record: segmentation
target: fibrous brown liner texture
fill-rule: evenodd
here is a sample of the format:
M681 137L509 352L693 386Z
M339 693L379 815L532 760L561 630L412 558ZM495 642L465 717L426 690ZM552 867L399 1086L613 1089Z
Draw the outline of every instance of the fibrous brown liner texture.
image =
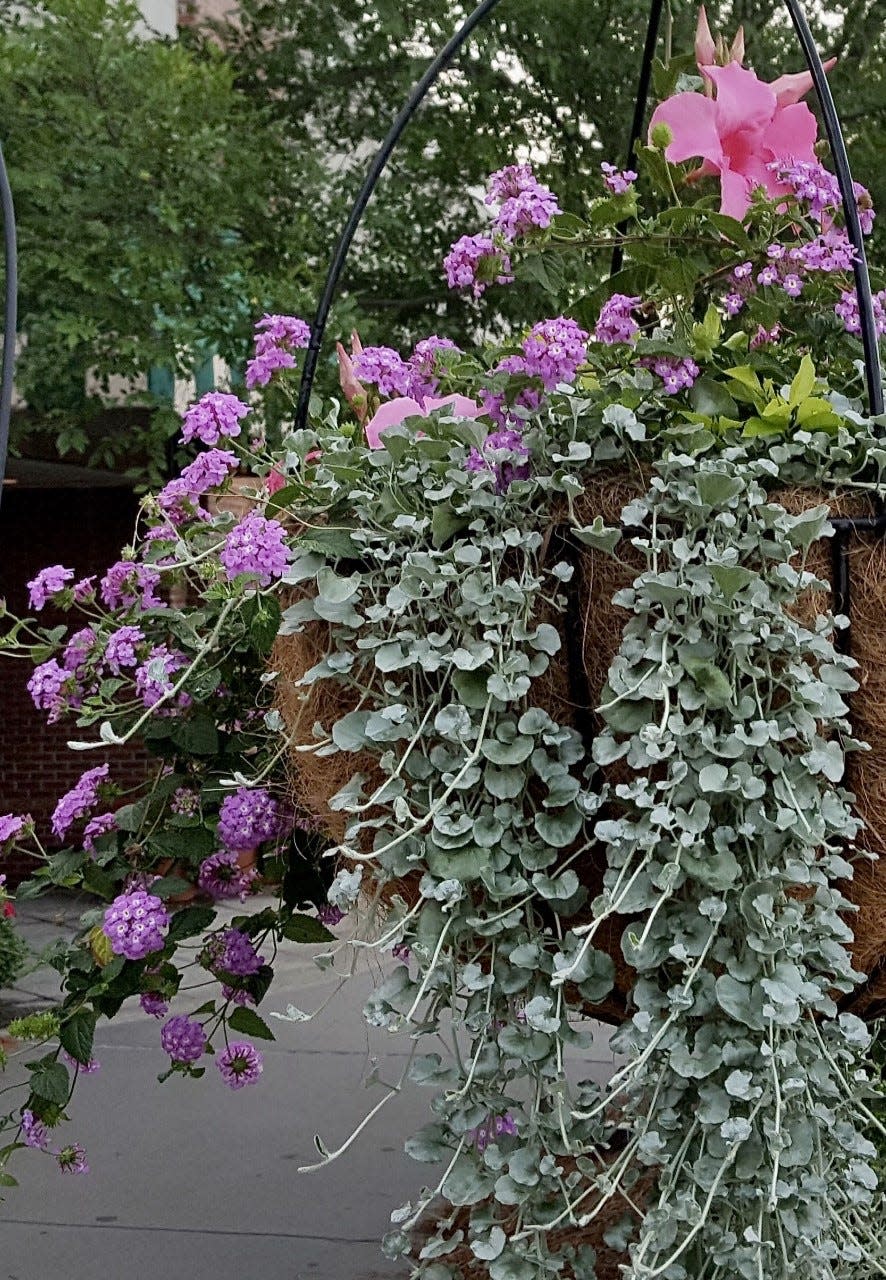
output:
M857 798L856 810L864 823L857 845L876 854L886 848L886 542L873 535L854 534L849 538L851 642L859 689L850 697L854 735L869 744L870 751L849 753L846 782ZM317 755L314 725L319 724L327 738L334 722L356 706L356 695L329 678L301 687L300 678L330 652L329 626L315 622L296 635L279 638L271 661L278 675L276 698L293 742L288 763L293 800L319 818L336 843L343 839L347 815L329 809L329 800L358 772L367 774L370 789L384 779L370 753ZM616 592L629 585L645 566L640 553L624 540L615 556L584 549L578 559L578 590L582 660L591 709L596 706L629 613L612 603ZM861 857L856 861L854 879L841 887L858 909L850 923L855 935L854 964L869 979L845 1003L857 1013L870 1018L886 1012L886 859L874 862ZM599 514L607 524L620 524L623 507L646 492L648 476L638 472L602 475L588 484L581 500L580 517L590 522ZM576 722L575 672L570 673L566 643L546 674L533 684L534 701L561 723ZM794 487L771 495L792 513L826 502L834 515L873 515L873 500L850 490L844 494ZM634 977L619 945L627 920L613 921L596 943L611 954L616 968L616 982L612 998L591 1012L612 1021L622 1020ZM591 899L602 890L603 856L593 851L578 870ZM823 539L811 548L806 566L823 580L831 579L831 539ZM809 590L801 600L797 613L807 621L831 605L827 592ZM623 762L606 771L610 783L626 780ZM406 883L395 887L411 899L415 887ZM565 638L565 620L550 616Z
M655 1181L655 1172L649 1171L642 1175L629 1192L629 1200L618 1191L597 1210L591 1222L584 1227L568 1226L552 1230L547 1239L551 1248L557 1250L568 1244L592 1248L595 1253L595 1280L621 1280L622 1273L620 1267L627 1263L627 1256L610 1248L604 1241L605 1234L615 1227L627 1216L635 1227L648 1200ZM463 1244L446 1257L447 1263L459 1269L461 1280L488 1280L488 1265L474 1258L468 1244ZM430 1235L430 1225L419 1226L417 1233L420 1243ZM582 1213L595 1212L595 1200L590 1198L581 1205ZM564 1159L559 1162L566 1171L570 1169L571 1161ZM460 1215L465 1227L469 1215L467 1209ZM563 1275L563 1280L568 1280L573 1273L569 1268ZM505 1221L501 1225L507 1236L509 1224Z

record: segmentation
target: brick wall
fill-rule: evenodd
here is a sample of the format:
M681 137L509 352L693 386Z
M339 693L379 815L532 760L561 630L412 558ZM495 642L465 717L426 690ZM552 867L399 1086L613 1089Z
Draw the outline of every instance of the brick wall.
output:
M14 615L27 611L26 581L47 564L60 563L75 569L78 577L102 572L119 557L119 551L131 538L137 502L129 489L95 488L34 489L6 487L0 512L0 592ZM72 787L84 770L109 759L113 780L132 784L144 777L147 755L139 747L111 748L107 754L73 752L65 746L68 739L79 735L72 721L47 727L44 714L35 710L25 687L32 669L28 659L0 658L0 813L32 813L42 837L48 836L48 819L60 794ZM27 859L6 859L2 868L14 884L28 873Z

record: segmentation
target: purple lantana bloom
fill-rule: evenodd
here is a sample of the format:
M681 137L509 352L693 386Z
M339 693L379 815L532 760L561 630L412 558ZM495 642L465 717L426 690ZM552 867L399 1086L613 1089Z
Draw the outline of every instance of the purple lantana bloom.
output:
M353 371L361 383L375 385L382 396L406 396L411 394L411 371L397 351L384 345L365 348L353 357Z
M220 808L218 830L219 839L226 849L235 851L255 849L261 844L276 837L280 833L281 821L279 804L264 787L252 789L241 787L235 792L225 797Z
M203 1055L206 1045L206 1037L202 1024L184 1015L176 1015L168 1020L161 1029L161 1043L164 1050L170 1057L174 1063L187 1064L195 1062Z
M215 445L224 437L234 438L241 433L241 421L250 411L250 407L233 394L212 391L207 393L195 404L188 409L183 421L182 442L187 444L196 438L206 445Z
M280 347L303 349L307 347L310 339L310 326L302 319L295 316L276 314L265 314L255 325L254 341L256 355L261 356L271 349Z
M55 807L51 821L52 833L62 839L76 820L87 815L98 799L98 788L108 777L109 765L105 763L84 773L72 789L61 797Z
M124 626L109 634L105 650L105 661L109 668L116 674L120 673L121 668L134 667L138 664L137 647L143 644L145 640L144 632L136 626Z
M114 610L120 607L138 606L142 608L162 607L163 602L155 593L160 580L160 573L152 567L128 561L119 561L110 567L101 582L101 596L104 603L108 608Z
M595 337L597 341L609 345L621 343L633 343L639 331L639 325L630 313L641 301L640 296L630 296L616 293L602 306L595 328Z
M169 914L160 898L141 888L117 896L104 913L103 930L110 941L112 952L131 960L139 960L163 948L170 919Z
M228 1086L235 1090L256 1082L263 1070L263 1056L248 1042L233 1042L217 1057L217 1065L223 1079Z
M56 1158L59 1168L63 1173L78 1174L85 1174L89 1172L89 1167L84 1148L79 1143L71 1143L57 1153Z
M279 522L250 512L228 533L219 556L229 581L233 581L243 573L256 577L261 585L266 585L283 574L291 557L291 552L285 541L285 530Z
M140 995L139 1000L140 1005L143 1011L153 1017L158 1019L164 1017L168 1011L169 1005L167 999L157 992L145 992Z
M45 1124L35 1116L31 1110L26 1109L22 1111L21 1126L21 1141L28 1147L39 1150L47 1150L49 1143L49 1135Z
M237 853L229 851L222 851L212 855L201 863L198 875L198 885L205 892L216 898L238 898L243 902L259 875L255 867L240 867Z
M271 347L262 354L256 356L248 362L245 374L246 385L250 390L257 386L266 386L270 381L274 373L281 370L294 368L296 364L295 358L290 352L278 347Z
M25 829L30 827L33 821L30 815L15 815L11 814L0 815L0 847L20 835Z
M472 236L463 236L452 245L449 253L444 260L444 271L450 288L471 288L475 298L479 298L490 283L504 284L513 282L513 277L510 259L504 250L497 247L489 235L481 234Z
M159 645L152 648L146 662L135 670L135 687L145 707L154 707L171 692L175 686L174 675L188 665L188 660L185 654L177 650L171 650L165 645ZM179 692L177 702L179 706L187 706L191 700L187 693Z
M42 609L50 598L63 590L66 585L74 579L74 571L58 564L43 568L28 584L30 607L36 610Z
M473 447L465 463L465 469L472 472L489 471L494 474L496 492L503 495L513 481L526 479L530 476L529 451L520 432L511 428L488 434L481 451Z

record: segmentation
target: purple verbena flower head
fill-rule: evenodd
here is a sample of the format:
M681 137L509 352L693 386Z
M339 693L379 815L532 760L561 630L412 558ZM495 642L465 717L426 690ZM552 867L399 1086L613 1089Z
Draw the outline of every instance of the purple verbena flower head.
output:
M638 174L632 170L619 170L615 165L608 162L602 162L600 167L603 174L604 183L611 193L618 195L626 194L633 182L637 180Z
M742 310L745 305L745 300L739 293L731 292L724 297L724 306L727 316L732 317L736 315Z
M36 1117L30 1109L23 1109L21 1123L21 1141L29 1148L46 1151L49 1145L49 1136L48 1131L44 1123Z
M79 1143L73 1143L66 1146L56 1154L56 1158L59 1168L63 1173L76 1174L89 1174L89 1166L84 1148Z
M74 601L81 604L91 602L95 594L95 579L96 575L91 575L77 581L74 585L73 590Z
M843 201L837 176L826 169L818 162L796 162L773 161L768 167L776 172L777 177L788 187L798 201L808 205L808 214L824 228L828 226L836 213L843 209ZM875 214L870 194L866 188L858 183L854 183L853 188L862 231L866 235L872 231Z
M562 212L555 195L548 187L536 182L533 186L505 200L495 218L493 226L509 244L525 236L535 229L545 229L550 226L552 219Z
M248 362L245 374L245 381L247 388L252 389L258 386L266 386L276 372L295 368L296 362L295 357L288 351L276 346L271 346L261 354L256 356Z
M117 829L117 821L114 812L105 812L90 819L84 830L82 843L84 849L93 855L96 853L94 840Z
M440 353L448 350L458 355L462 351L454 342L447 338L433 335L417 342L408 362L410 381L409 395L420 401L427 397L435 397L439 390L438 370Z
M104 660L112 672L119 674L122 668L134 667L139 663L137 648L145 643L145 635L138 626L126 625L116 630L109 635L105 650Z
M770 286L778 281L779 275L777 267L771 264L769 264L758 273L756 279L758 284L765 286Z
M157 570L149 566L124 560L117 562L109 568L101 582L101 597L106 606L113 611L121 607L137 606L143 608L163 607L163 602L155 593L161 576Z
M279 578L285 571L292 554L285 540L285 530L279 522L250 512L228 533L219 556L229 581L233 581L243 573L257 578L261 585L268 585L275 578Z
M798 274L792 272L785 275L780 285L788 297L795 298L799 297L802 292L804 284L802 279Z
M180 476L169 482L158 495L158 502L162 510L172 510L184 500L194 500L210 490L223 484L238 465L238 458L232 451L221 449L211 449L201 453L181 471Z
M135 669L135 686L144 706L149 708L155 706L169 695L175 686L174 675L188 665L188 659L183 652L169 649L166 645L159 645L152 648L145 663ZM177 706L186 706L190 704L191 698L185 693L180 691L177 698Z
M502 202L532 189L537 183L532 167L528 164L511 164L492 173L488 180L485 202L489 205Z
M231 1042L217 1058L217 1066L225 1083L231 1088L236 1090L256 1082L263 1070L263 1057L249 1042Z
M33 820L31 815L16 815L11 814L0 815L0 848L12 840L17 838L24 832L33 826Z
M96 635L91 627L84 627L72 634L63 652L62 664L65 669L77 678L82 678L85 674L86 663L95 645Z
M49 599L63 590L68 582L74 579L74 571L56 563L43 569L31 580L27 584L29 591L29 606L36 610L41 610L46 604Z
M630 296L616 293L603 304L596 323L594 336L597 341L609 345L621 343L629 344L634 342L639 331L639 325L632 315L632 310L639 305L641 300L639 296Z
M53 658L36 667L27 684L27 689L36 708L49 712L48 723L54 723L68 706L76 706L79 702L80 689L75 677Z
M170 918L169 914L160 898L141 888L117 896L104 913L103 930L110 941L112 952L131 960L139 960L163 948Z
M167 1000L158 992L143 992L139 998L139 1002L142 1009L145 1013L155 1018L163 1018L168 1011L169 1005Z
M491 471L495 478L495 489L498 494L504 494L514 480L527 480L532 470L528 461L530 452L518 430L506 429L488 434L481 451L473 447L465 463L465 469L472 472Z
M198 875L198 887L215 898L239 898L242 902L251 890L259 874L255 867L243 867L239 865L237 853L230 851L220 851L205 859L201 864Z
M233 394L210 391L188 409L183 419L182 443L188 443L196 439L207 445L217 445L222 437L232 438L241 434L240 422L250 411L250 407Z
M676 395L682 390L691 388L700 373L699 368L695 361L688 357L655 356L642 358L638 363L654 372L663 381L663 388L668 395Z
M264 958L258 954L249 936L236 928L228 928L208 939L204 952L203 962L208 969L243 978L256 974L265 962Z
M192 789L184 787L178 787L174 793L170 802L170 810L177 815L186 817L193 816L199 811L199 794Z
M471 288L475 298L479 298L491 283L502 284L512 283L513 277L510 259L505 251L497 247L489 235L480 234L472 236L464 236L454 243L444 261L444 268L448 285L454 289Z
M72 789L61 797L55 807L51 821L52 833L62 839L76 820L87 815L97 801L99 787L108 777L109 765L105 763L84 773Z
M770 329L766 329L763 325L759 325L755 333L750 340L749 346L752 351L762 346L777 343L781 335L781 325L777 323Z
M365 348L353 357L353 367L355 375L362 384L375 384L380 395L388 397L407 396L411 390L411 377L409 368L397 351L385 345Z
M496 1142L501 1136L516 1136L518 1131L515 1119L509 1111L501 1115L490 1116L486 1122L477 1127L473 1132L473 1138L476 1149L482 1153L490 1143Z
M201 1023L184 1015L176 1015L169 1019L161 1029L161 1045L174 1063L189 1064L195 1062L203 1055L206 1045L206 1036Z
M234 851L253 850L266 841L274 839L280 834L281 824L280 810L277 802L265 788L241 788L224 798L220 808L218 830L218 837L225 848Z
M574 320L561 316L536 323L522 345L524 356L524 371L529 375L540 379L546 391L550 391L560 383L570 383L574 381L577 370L587 359L587 344L589 336Z
M256 355L261 356L273 349L282 347L288 349L292 348L301 349L307 348L310 338L310 326L299 317L275 314L266 314L256 323L254 338Z

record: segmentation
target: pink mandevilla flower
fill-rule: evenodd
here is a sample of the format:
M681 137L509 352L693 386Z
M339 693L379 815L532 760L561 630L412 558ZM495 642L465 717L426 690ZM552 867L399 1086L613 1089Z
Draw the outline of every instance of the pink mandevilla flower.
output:
M663 123L670 129L672 137L665 150L666 159L675 164L698 156L703 162L691 177L719 176L721 187L721 212L741 220L747 211L754 188L762 187L770 199L789 192L772 165L789 160L815 162L814 146L817 135L817 121L808 106L799 100L812 85L809 73L783 77L769 85L735 61L725 66L701 66L702 75L717 90L715 99L691 91L675 94L657 107L650 123L650 132Z

